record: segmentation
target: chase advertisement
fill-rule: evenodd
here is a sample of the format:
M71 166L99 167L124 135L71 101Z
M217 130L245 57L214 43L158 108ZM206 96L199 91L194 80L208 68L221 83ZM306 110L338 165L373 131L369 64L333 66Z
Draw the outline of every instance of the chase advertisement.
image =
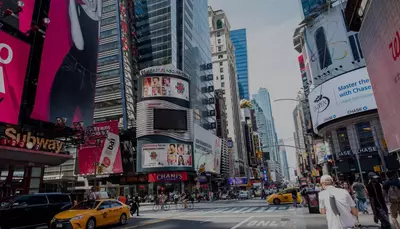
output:
M323 124L345 116L367 111L377 108L370 80L366 68L361 68L327 81L314 89L309 96L309 101L312 120L314 126L314 130L317 134L317 127Z

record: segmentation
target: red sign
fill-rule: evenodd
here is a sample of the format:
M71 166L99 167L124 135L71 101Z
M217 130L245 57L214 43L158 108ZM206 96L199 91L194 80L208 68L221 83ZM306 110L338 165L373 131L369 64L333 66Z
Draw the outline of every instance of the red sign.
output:
M149 173L148 176L148 180L149 182L168 181L187 181L188 179L188 177L187 172L163 172L159 173Z
M400 35L398 31L397 30L396 35L393 40L389 45L389 49L390 49L392 53L392 57L395 62L400 55Z
M304 58L302 54L298 57L298 61L299 63L300 69L302 72L305 71L305 67Z

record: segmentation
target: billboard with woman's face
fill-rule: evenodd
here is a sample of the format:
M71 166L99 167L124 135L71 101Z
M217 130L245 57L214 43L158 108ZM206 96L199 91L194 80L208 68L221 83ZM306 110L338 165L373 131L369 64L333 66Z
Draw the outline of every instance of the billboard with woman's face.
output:
M44 43L37 89L34 106L31 118L48 122L54 122L58 117L67 118L67 125L71 125L75 121L83 121L85 125L91 125L93 118L95 86L96 83L97 59L99 48L98 42L99 32L99 21L101 18L101 0L58 0L50 2L49 18L51 18L51 22L48 26Z
M189 84L187 81L180 79L168 76L154 76L152 77L143 77L143 87L142 94L143 98L166 97L170 97L184 100L189 101Z

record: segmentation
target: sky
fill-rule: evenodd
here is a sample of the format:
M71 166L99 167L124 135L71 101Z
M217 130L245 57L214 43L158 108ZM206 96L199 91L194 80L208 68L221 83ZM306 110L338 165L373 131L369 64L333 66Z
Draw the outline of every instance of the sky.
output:
M294 145L293 133L294 131L293 110L296 105L296 101L287 101L273 102L274 100L284 98L295 99L301 87L301 76L297 59L299 55L294 49L292 37L295 29L301 21L299 0L209 0L209 5L215 10L221 9L225 12L232 28L230 29L238 29L245 28L247 31L247 37L249 69L249 80L250 94L255 94L260 87L266 88L270 91L274 119L278 138L284 139L286 145ZM295 149L286 147L289 167L296 167ZM293 169L290 169L291 177L293 177Z

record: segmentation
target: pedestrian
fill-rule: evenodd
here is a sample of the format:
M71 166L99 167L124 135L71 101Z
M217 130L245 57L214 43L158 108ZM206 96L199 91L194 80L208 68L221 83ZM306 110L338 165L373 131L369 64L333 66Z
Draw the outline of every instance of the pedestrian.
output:
M328 229L345 229L354 228L358 224L357 220L358 214L354 201L351 197L348 191L334 186L333 178L328 175L323 175L320 179L323 191L319 192L319 206L321 214L325 214L327 219L328 225Z
M132 212L132 216L136 211L138 217L139 215L139 210L140 204L139 197L136 195L133 202L132 206L134 209L133 214Z
M95 200L97 199L97 195L95 191L95 187L91 187L91 188L88 195L87 199L90 200Z
M366 188L364 184L360 182L362 181L360 179L359 176L353 184L352 187L355 193L355 199L357 208L359 212L363 212L364 214L368 214L367 197Z
M297 192L298 193L296 188L295 187L292 191L292 198L294 206L297 208L297 194L298 196Z
M343 189L344 189L349 192L350 195L354 200L353 195L353 191L350 186L348 182L344 182L343 185Z
M383 193L381 184L379 182L379 176L378 176L373 172L368 173L369 181L367 185L367 190L374 216L374 222L376 223L381 222L381 228L384 229L391 229L391 226L389 221L388 210Z
M392 173L394 174L388 174L390 175L390 179L386 181L383 185L383 189L387 194L389 200L391 217L393 223L396 229L400 229L400 226L398 220L397 222L397 218L400 213L400 181L398 177L397 171L396 171Z

